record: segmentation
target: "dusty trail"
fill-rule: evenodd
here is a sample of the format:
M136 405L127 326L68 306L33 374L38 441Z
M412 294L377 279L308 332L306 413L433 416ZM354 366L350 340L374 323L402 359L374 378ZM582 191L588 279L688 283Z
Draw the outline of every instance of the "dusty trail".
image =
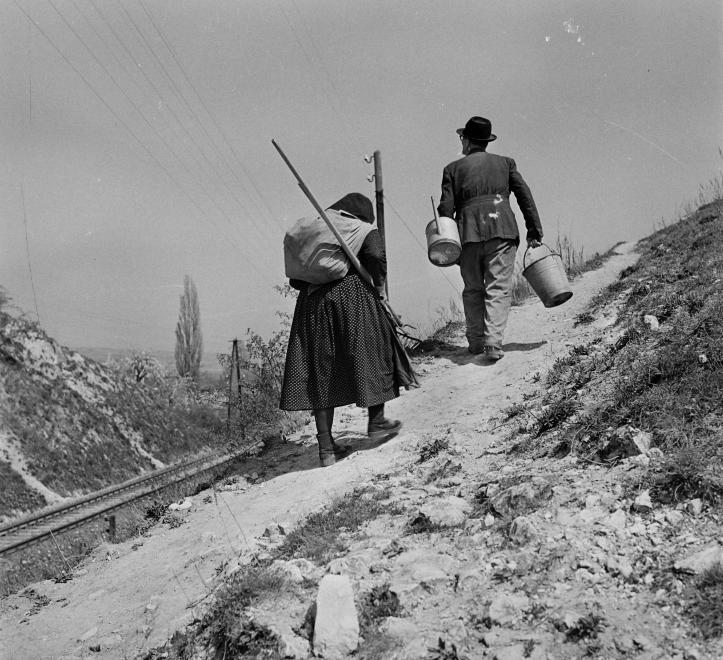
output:
M77 569L73 580L59 585L49 580L32 586L36 592L51 602L30 612L34 600L20 594L0 601L0 648L7 659L130 658L143 649L163 643L173 632L193 619L195 606L207 595L220 565L250 556L257 547L256 540L271 522L293 525L334 498L370 480L374 475L394 470L417 459L411 448L421 438L451 429L468 440L462 450L471 461L497 439L487 423L504 408L522 399L523 393L533 388L536 374L545 372L570 346L590 339L607 322L604 318L575 329L574 318L583 311L592 297L638 257L627 243L601 269L588 273L573 284L574 297L562 307L548 310L535 300L512 310L506 338L504 359L493 365L484 365L465 351L460 337L460 351L426 358L419 368L423 386L388 405L388 415L404 420L405 430L398 438L381 447L358 452L329 469L318 468L310 427L297 434L277 467L280 474L256 485L218 492L216 501L207 490L195 496L184 525L172 530L160 524L145 537L98 548L89 560ZM348 407L337 414L336 435L360 447L365 426L364 411ZM100 655L90 649L100 646Z

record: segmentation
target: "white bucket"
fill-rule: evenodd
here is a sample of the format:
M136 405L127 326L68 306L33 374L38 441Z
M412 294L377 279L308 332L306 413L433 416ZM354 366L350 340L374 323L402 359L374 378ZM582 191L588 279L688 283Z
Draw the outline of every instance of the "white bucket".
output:
M456 222L451 218L442 216L429 222L426 228L426 234L428 250L428 257L431 263L440 267L445 267L453 265L457 263L461 254L461 243Z

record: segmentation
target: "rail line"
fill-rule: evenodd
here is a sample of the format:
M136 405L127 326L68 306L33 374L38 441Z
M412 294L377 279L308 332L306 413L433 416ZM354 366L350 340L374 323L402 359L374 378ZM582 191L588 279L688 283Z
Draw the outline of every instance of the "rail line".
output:
M101 516L106 515L132 502L171 485L219 468L246 454L248 450L220 454L216 453L183 461L67 502L50 507L0 526L0 557L59 533L81 525Z

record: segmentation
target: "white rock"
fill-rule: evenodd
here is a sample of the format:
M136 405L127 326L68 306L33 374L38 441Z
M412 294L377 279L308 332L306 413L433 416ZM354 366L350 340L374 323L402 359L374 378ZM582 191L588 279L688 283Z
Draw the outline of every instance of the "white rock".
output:
M702 573L718 565L723 566L723 547L718 544L714 544L705 548L681 561L675 562L674 566L675 570L682 572L698 574Z
M175 502L169 505L168 509L172 511L181 510L187 510L191 508L193 504L192 499L187 498L180 502Z
M274 571L286 578L290 583L299 584L304 580L301 569L294 563L282 560L275 560L271 565L270 570Z
M489 609L489 617L492 624L505 625L510 624L520 617L523 612L529 608L529 598L523 594L514 594L510 595L502 594L494 598L490 604Z
M514 645L498 648L494 650L494 660L517 660L526 657L526 648L524 644L514 644Z
M428 517L430 521L434 524L446 527L453 527L463 525L471 509L471 505L465 500L461 498L452 496L448 497L435 499L421 507L420 512Z
M703 503L701 499L697 498L690 500L687 504L687 508L691 515L696 516L701 515L703 508Z
M316 601L316 617L314 625L313 641L315 653L324 658L343 658L356 650L358 645L359 627L351 581L345 576L327 574L322 579L320 583Z
M653 505L650 496L649 490L644 490L634 500L632 508L637 512L644 513L652 511Z
M605 519L602 522L604 525L613 529L621 531L625 528L627 517L625 511L622 509L618 509L611 514Z
M492 514L488 513L485 517L484 519L484 523L485 527L489 528L495 524L495 518Z
M282 633L278 635L280 640L279 650L282 657L297 660L304 660L310 657L310 653L309 642L298 635L291 633Z
M511 522L509 533L509 537L521 544L527 543L535 538L538 534L538 530L532 520L526 516L519 516Z
M315 581L321 577L322 570L312 562L304 558L296 558L288 561L288 563L298 567L304 580Z
M681 511L677 510L670 510L665 512L665 520L670 524L674 526L678 526L682 523L684 519L684 515Z
M657 331L659 328L659 322L656 316L652 315L644 315L643 320L644 324L649 327L653 331Z

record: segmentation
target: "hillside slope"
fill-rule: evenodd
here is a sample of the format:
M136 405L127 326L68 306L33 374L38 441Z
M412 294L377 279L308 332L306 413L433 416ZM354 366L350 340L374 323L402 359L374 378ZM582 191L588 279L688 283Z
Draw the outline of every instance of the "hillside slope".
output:
M93 361L57 343L34 324L0 312L0 476L3 506L0 512L0 522L54 502L102 488L155 468L206 446L209 440L208 431L187 406L177 404L184 401L162 381L150 376L141 380Z
M337 627L335 642L358 646L355 658L420 660L630 658L710 659L723 657L723 554L716 461L720 455L720 331L720 206L706 208L637 245L621 245L607 263L573 283L574 297L561 307L547 310L534 300L512 310L503 361L490 365L467 353L461 328L453 327L415 363L423 385L389 404L389 415L405 420L404 433L379 448L366 443L364 411L349 407L339 411L335 436L358 451L331 468L318 468L313 432L308 426L270 453L254 478L238 476L213 490L193 496L191 507L140 538L96 551L69 583L46 581L0 602L0 641L18 657L84 657L99 652L105 658L311 657L315 623L308 616L325 574L344 575L352 589L360 636ZM672 471L683 455L690 457L684 473ZM330 627L348 619L340 611Z

